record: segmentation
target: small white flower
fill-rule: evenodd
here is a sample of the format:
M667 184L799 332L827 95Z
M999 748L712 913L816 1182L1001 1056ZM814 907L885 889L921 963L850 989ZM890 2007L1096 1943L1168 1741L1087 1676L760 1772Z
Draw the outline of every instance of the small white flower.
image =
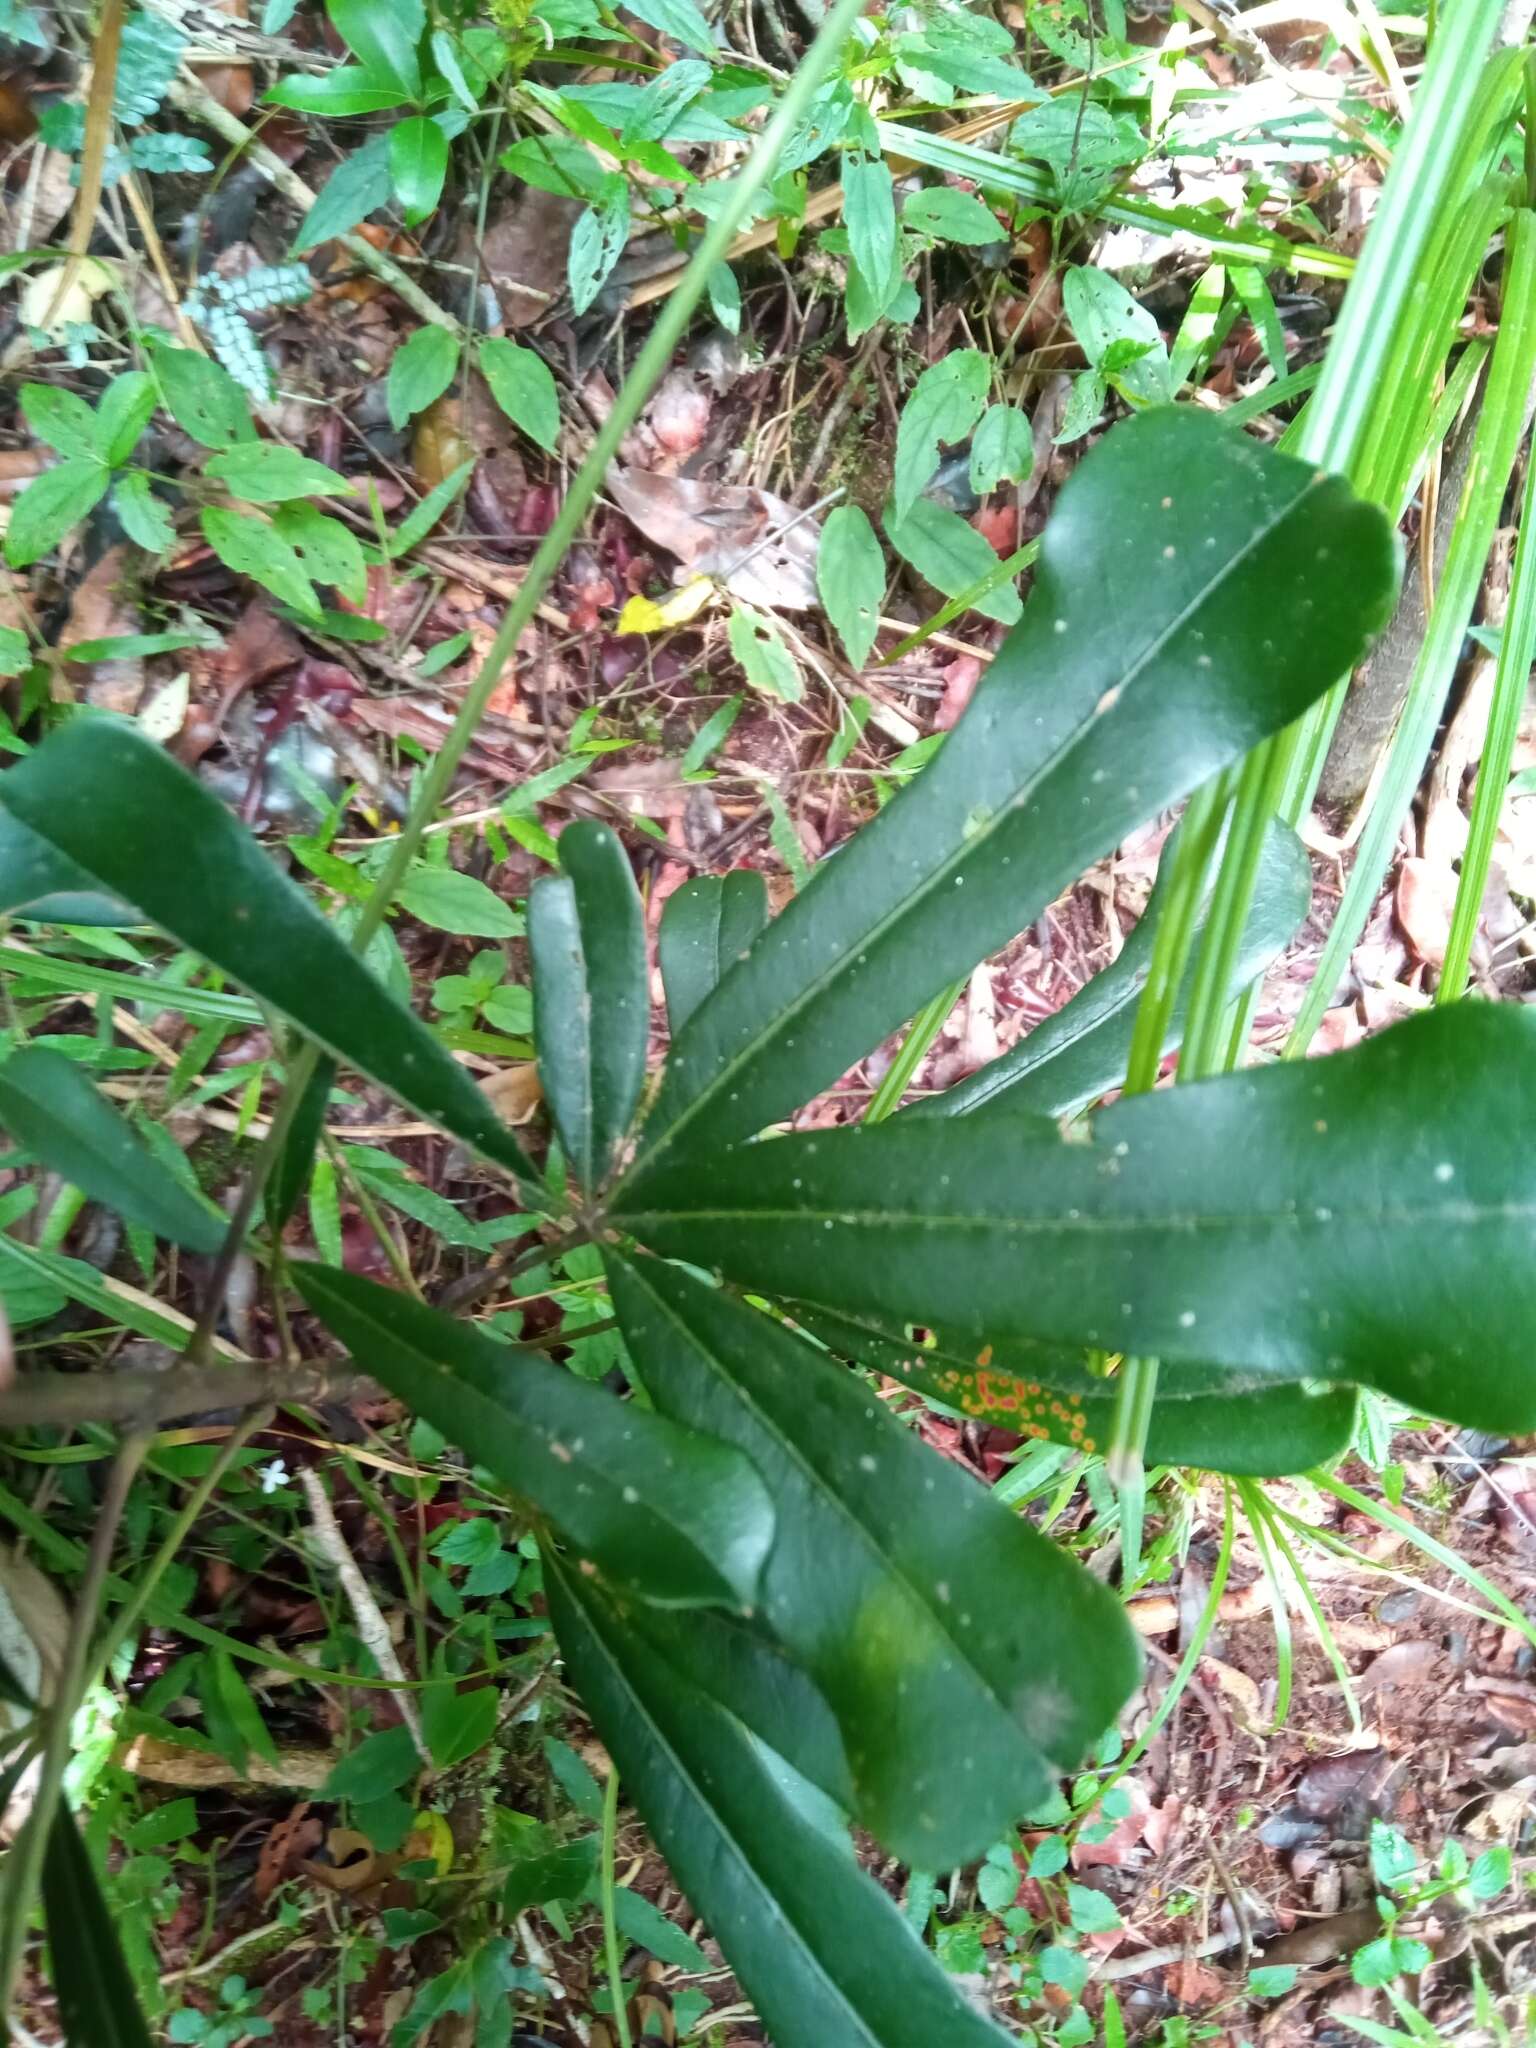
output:
M280 1459L275 1459L258 1471L257 1475L263 1495L271 1494L286 1484L289 1476L284 1462Z

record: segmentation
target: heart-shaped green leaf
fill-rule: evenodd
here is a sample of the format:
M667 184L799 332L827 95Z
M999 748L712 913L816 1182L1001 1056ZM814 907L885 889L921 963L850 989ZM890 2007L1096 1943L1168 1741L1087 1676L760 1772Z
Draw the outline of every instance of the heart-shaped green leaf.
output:
M95 1088L76 1062L46 1047L23 1047L0 1066L0 1125L44 1164L87 1195L167 1239L205 1253L218 1251L226 1221L176 1181L122 1116Z
M777 1139L664 1166L614 1211L652 1249L713 1267L756 1289L942 1330L981 1346L1009 1336L1241 1368L1276 1379L1359 1380L1415 1408L1495 1431L1536 1427L1536 1373L1529 1360L1536 1314L1536 1015L1509 1007L1465 1003L1415 1018L1348 1052L1122 1099L1096 1117L1081 1142L1065 1142L1046 1118L908 1119Z
M535 974L535 1038L543 1088L575 1174L588 1191L600 1186L633 1117L643 1083L649 1028L649 989L643 914L629 863L616 836L608 827L584 820L568 827L559 841L563 875L540 880L529 895L528 936Z
M819 872L682 1032L642 1141L642 1161L753 1134L803 1102L936 993L1026 926L1057 893L1135 827L1294 718L1351 664L1390 608L1396 577L1395 539L1381 511L1355 501L1344 483L1246 440L1196 412L1162 408L1115 428L1072 475L1049 524L1028 609L937 759Z
M696 876L683 883L664 903L658 935L658 953L671 1031L675 1036L728 970L747 954L769 919L765 878L757 870L739 869L722 876Z
M0 806L86 878L80 886L121 894L181 943L224 969L331 1052L532 1186L538 1182L520 1147L468 1075L420 1022L387 994L373 975L221 803L164 752L126 723L89 715L61 727L0 780Z
M447 1437L553 1520L582 1555L640 1598L666 1605L753 1604L774 1528L774 1510L762 1480L742 1452L638 1407L556 1365L510 1347L393 1290L328 1267L298 1263L291 1272L303 1297L360 1364Z
M838 1722L856 1794L855 1815L904 1862L945 1870L981 1852L1103 1733L1136 1680L1137 1653L1116 1601L1106 1589L894 1421L849 1371L781 1326L675 1266L606 1254L611 1291L635 1368L660 1412L737 1445L766 1479L777 1509L776 1537L763 1574L762 1620L821 1691ZM944 1729L948 1759L938 1775L931 1734Z
M545 1564L551 1614L566 1665L596 1726L688 1896L709 1921L773 2038L787 2048L999 2048L1005 2038L972 2008L919 1942L881 1889L862 1871L825 1801L787 1770L731 1715L683 1680L625 1620L598 1589L554 1556Z

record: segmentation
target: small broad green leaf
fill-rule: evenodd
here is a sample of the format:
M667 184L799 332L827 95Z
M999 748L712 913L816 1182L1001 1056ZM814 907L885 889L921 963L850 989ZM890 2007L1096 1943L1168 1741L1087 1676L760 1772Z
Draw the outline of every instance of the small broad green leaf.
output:
M369 1802L383 1797L409 1783L423 1767L409 1729L402 1723L366 1737L334 1766L322 1789L325 1799Z
M19 394L23 417L34 435L64 457L100 460L96 415L87 401L76 393L63 387L32 383L23 385Z
M545 450L554 450L559 432L558 396L552 374L543 359L532 349L501 337L489 337L479 343L478 364L496 403L510 420Z
M818 547L816 569L817 587L829 620L836 630L853 669L862 670L875 644L886 584L886 568L880 544L866 513L858 506L845 505L834 508L827 517Z
M1056 445L1066 445L1090 432L1102 418L1108 398L1108 384L1103 374L1095 369L1079 373L1073 379L1060 426L1055 436Z
M61 1801L50 1826L41 1875L41 1894L52 1967L49 1977L57 2000L57 2022L70 2048L149 2048L150 2036L139 2007L137 1995L97 1873L73 1812Z
M825 1805L733 1716L677 1677L591 1583L553 1557L546 1567L552 1618L571 1677L679 1882L716 1932L737 1975L775 2040L853 2048L1000 2048L1004 2037L961 1996L825 1817Z
M204 507L198 518L205 538L219 559L238 574L249 577L304 615L313 618L322 610L299 553L270 522L220 506Z
M591 1833L544 1854L519 1860L512 1868L500 1899L504 1918L513 1920L530 1906L551 1902L574 1903L584 1895L595 1874L599 1837Z
M403 909L432 928L464 936L503 938L520 936L524 928L520 917L483 880L453 870L418 864L409 871L396 900Z
M627 9L639 20L706 57L715 57L718 51L717 38L708 21L693 0L640 0L640 4Z
M84 520L107 490L111 474L96 457L67 460L37 476L15 497L4 541L5 561L13 568L28 567L50 552L69 531Z
M974 196L951 187L936 186L910 194L903 205L903 222L909 229L934 238L963 245L986 246L1008 241L1008 232L983 202Z
M971 432L985 407L991 369L989 359L979 349L954 349L921 373L903 408L898 427L892 497L896 521L906 518L939 467L941 446L958 442Z
M1265 1998L1281 1997L1293 1989L1299 1973L1297 1965L1267 1965L1253 1968L1249 1973L1247 1989L1251 1996Z
M499 1688L483 1685L461 1692L451 1683L430 1688L422 1700L422 1729L435 1766L439 1771L454 1768L486 1746L495 1730L501 1694Z
M558 1738L546 1737L542 1745L544 1756L556 1781L575 1812L591 1820L601 1821L604 1802L603 1790L590 1768L577 1751Z
M266 102L305 113L335 117L387 111L400 105L412 97L401 84L380 79L377 75L358 66L340 65L317 76L295 75L277 82L266 92Z
M386 391L390 422L397 430L440 397L452 381L459 359L458 339L450 329L432 324L419 328L395 354L389 368Z
M764 1569L762 1613L769 1629L820 1690L838 1722L856 1795L855 1816L905 1862L946 1869L980 1852L1102 1733L1136 1680L1137 1653L1115 1599L1065 1556L902 1428L850 1373L792 1333L678 1267L606 1253L605 1263L628 1351L658 1411L736 1444L768 1482L777 1508L776 1538ZM942 1786L934 1774L931 1730L947 1734Z
M619 174L610 174L603 180L602 195L579 216L572 230L568 252L568 280L573 310L579 315L589 309L625 247L630 228L630 202L628 182Z
M1481 1853L1472 1864L1467 1879L1468 1886L1475 1898L1484 1901L1496 1897L1513 1883L1513 1866L1511 1849L1501 1843Z
M1176 835L1171 835L1160 858L1157 883L1144 913L1114 961L1005 1054L946 1091L917 1100L900 1113L907 1117L1029 1110L1054 1116L1073 1113L1124 1083L1138 1003L1149 972L1154 935L1172 871ZM1295 832L1274 819L1264 838L1252 904L1228 995L1234 997L1267 968L1298 930L1309 909L1312 881L1310 858ZM1161 1051L1166 1054L1180 1045L1197 962L1191 958L1174 1003ZM1205 931L1202 908L1196 935Z
M396 124L389 134L389 167L393 189L402 208L407 225L415 225L428 218L437 205L442 192L448 165L448 137L435 119L420 114Z
M272 530L298 554L305 573L316 583L333 586L350 602L362 604L367 597L367 565L361 544L349 526L303 499L279 505L272 515Z
M630 1942L647 1949L663 1963L692 1973L708 1973L715 1967L703 1950L671 1919L640 1893L627 1886L618 1886L614 1894L614 1919L619 1930Z
M1091 366L1109 376L1133 399L1147 405L1167 402L1173 396L1167 353L1157 322L1114 277L1097 268L1074 266L1067 269L1063 282L1063 301L1065 312Z
M1351 1962L1351 1973L1356 1983L1368 1987L1379 1987L1393 1981L1401 1972L1401 1964L1396 1952L1397 1944L1391 1936L1381 1936L1356 1950Z
M909 1386L934 1402L985 1424L1060 1443L1088 1454L1104 1451L1116 1402L1114 1381L1088 1370L1083 1353L1006 1338L979 1348L939 1332L921 1346L878 1319L796 1307L797 1320L828 1347ZM1329 1387L1298 1379L1286 1384L1236 1368L1164 1362L1145 1449L1148 1463L1256 1477L1281 1477L1323 1465L1350 1445L1357 1425L1358 1397L1353 1386Z
M643 1131L638 1172L669 1149L751 1136L807 1101L936 994L1026 927L1057 894L1132 830L1294 718L1352 663L1391 609L1396 580L1396 542L1383 514L1354 500L1345 484L1227 431L1219 420L1171 407L1122 423L1091 451L1062 490L1045 533L1027 611L936 757L818 872L775 923L773 949L759 948L688 1021ZM1306 635L1293 630L1300 597L1310 602Z
M774 1512L762 1482L738 1450L627 1403L564 1368L509 1347L390 1289L320 1265L294 1265L293 1280L306 1301L376 1379L551 1519L571 1544L616 1584L663 1605L752 1605L774 1525Z
M292 247L295 256L355 227L366 216L389 202L393 189L390 155L391 134L383 131L352 152L333 171L301 225ZM360 8L366 7L370 0L354 0Z
M1098 1114L1086 1136L1067 1143L1047 1118L895 1120L680 1160L622 1191L612 1209L647 1245L718 1269L750 1287L952 1332L979 1345L1009 1336L1241 1368L1275 1381L1307 1377L1364 1382L1415 1409L1490 1430L1518 1432L1536 1425L1536 1378L1526 1364L1529 1325L1536 1314L1536 1267L1526 1256L1536 1199L1536 1112L1504 1079L1536 1064L1536 1016L1510 1007L1467 1003L1415 1017L1350 1051L1124 1099Z
M723 262L714 266L707 279L707 288L711 309L717 322L730 334L737 335L740 331L742 306L739 283L729 265Z
M538 880L528 899L528 938L535 974L535 1038L543 1087L573 1171L588 1193L600 1187L630 1126L643 1083L649 1028L649 998L643 913L630 865L617 838L608 827L583 820L567 827L558 844L563 874Z
M0 676L11 677L21 674L31 665L33 658L31 643L26 633L21 628L6 626L0 628Z
M116 478L112 490L112 506L130 540L151 553L165 553L175 541L175 529L168 510L155 495L148 476L141 471L130 471Z
M887 515L884 527L894 549L945 597L962 596L998 569L999 557L984 536L952 509L920 497L902 520ZM1006 625L1019 619L1023 606L1012 580L1002 582L987 595L973 600L971 608Z
M113 468L126 462L132 454L159 401L159 394L154 378L144 371L127 371L114 378L101 397L96 416L96 451L101 460Z
M675 1036L728 970L747 954L768 921L766 880L757 870L741 869L719 876L693 876L667 898L659 926L658 953L671 1031Z
M205 474L245 502L260 504L278 503L315 495L351 495L353 486L334 470L282 444L254 440L212 455L205 466Z
M898 240L892 172L883 158L852 155L845 158L843 169L844 218L850 251L867 287L879 301L878 312L888 303L892 285L900 279L896 267Z
M256 439L247 395L224 367L195 351L158 344L151 355L151 365L166 409L179 427L206 448L221 450Z
M728 642L749 683L786 702L799 702L804 695L804 678L774 619L740 602L733 605L728 624Z
M0 805L64 863L51 885L120 893L183 945L223 968L327 1049L533 1187L537 1176L481 1091L430 1031L390 996L297 886L280 873L259 844L195 778L132 727L103 719L81 718L59 728L0 780Z
M76 1062L43 1046L31 1046L14 1053L0 1067L0 1123L19 1144L85 1194L169 1240L209 1254L219 1249L226 1225L218 1213L195 1198L160 1165L134 1130L97 1090Z
M984 497L1004 481L1016 481L1030 473L1034 458L1031 424L1025 414L1014 406L1000 404L989 407L982 416L972 440L970 464L971 488Z
M366 74L377 81L398 87L409 100L419 98L422 83L418 50L426 25L423 0L326 0L331 22Z

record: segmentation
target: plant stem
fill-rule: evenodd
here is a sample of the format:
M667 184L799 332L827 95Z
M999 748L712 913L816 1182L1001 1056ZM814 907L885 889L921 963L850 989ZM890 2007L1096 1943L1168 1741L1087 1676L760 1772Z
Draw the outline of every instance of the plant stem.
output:
M151 1441L147 1433L137 1432L125 1438L110 1472L94 1529L54 1697L48 1709L48 1728L34 1803L21 1834L6 1863L3 1912L0 1916L0 2012L10 2012L15 1981L25 1948L28 1924L68 1763L73 1718L89 1679L93 1630L106 1584L112 1548L132 1481Z
M966 986L966 979L961 979L937 995L915 1016L891 1065L872 1094L863 1121L867 1123L879 1122L890 1116L899 1105L913 1075Z
M601 1853L601 1892L606 1970L613 2007L614 2026L620 2048L632 2048L616 1921L616 1850L619 1770L610 1759L603 1803Z
M1474 940L1533 660L1536 656L1536 464L1528 456L1527 474L1512 572L1510 601L1498 652L1493 693L1443 968L1436 994L1437 1005L1457 1000L1465 990L1471 949Z

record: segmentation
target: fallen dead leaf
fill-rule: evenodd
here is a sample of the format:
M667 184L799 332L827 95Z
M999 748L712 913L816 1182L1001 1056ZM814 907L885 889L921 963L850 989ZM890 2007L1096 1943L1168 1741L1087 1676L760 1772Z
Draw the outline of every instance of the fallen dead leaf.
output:
M123 543L104 552L74 587L68 619L58 639L62 651L85 642L137 634L143 626L128 547ZM71 678L83 681L85 701L96 708L132 716L139 708L145 686L145 664L142 655L112 658L72 667Z
M985 667L978 657L960 654L941 671L944 683L943 693L933 721L935 730L946 731L953 729L968 705Z
M1225 1980L1216 1972L1195 1959L1189 1958L1168 1967L1164 1978L1172 1997L1185 2006L1197 2006L1211 2003L1225 1995L1227 1988Z
M1355 1681L1357 1690L1365 1692L1389 1688L1421 1678L1434 1666L1440 1653L1436 1643L1422 1640L1407 1640L1396 1643L1381 1652Z
M255 1897L265 1901L278 1886L289 1878L324 1837L324 1823L312 1811L308 1800L297 1803L286 1818L274 1823L259 1853L254 1883Z
M613 501L647 539L676 557L694 576L713 576L741 601L771 609L804 610L816 604L815 563L820 534L819 524L773 494L759 488L698 481L613 464L606 482Z
M525 328L543 318L565 291L567 255L571 232L584 207L582 201L525 186L486 228L480 247L480 263L510 328ZM474 259L474 241L467 231L461 245L465 261Z
M1149 1794L1139 1778L1134 1775L1122 1781L1119 1789L1129 1802L1129 1810L1115 1825L1112 1833L1101 1841L1074 1840L1070 1851L1072 1867L1078 1871L1095 1867L1118 1868L1125 1863L1129 1854L1142 1841L1152 1809Z
M1431 966L1443 966L1457 890L1457 878L1450 866L1420 858L1404 859L1398 878L1395 900L1397 919L1416 956Z

